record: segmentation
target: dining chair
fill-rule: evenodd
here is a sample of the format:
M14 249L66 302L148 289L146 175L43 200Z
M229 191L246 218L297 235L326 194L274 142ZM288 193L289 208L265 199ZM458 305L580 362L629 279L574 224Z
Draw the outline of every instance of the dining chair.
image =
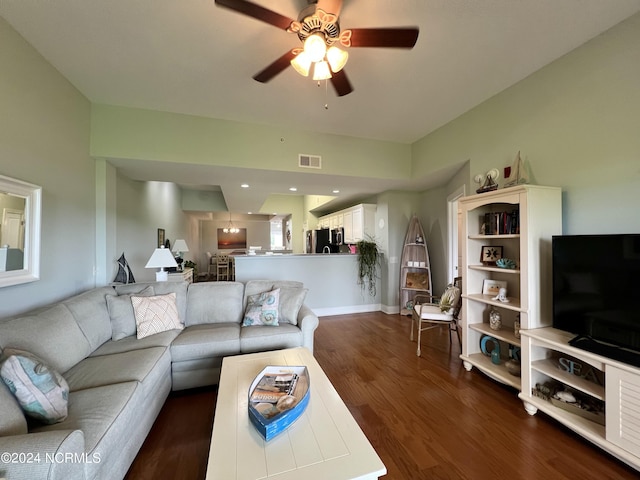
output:
M229 271L230 273L229 266L229 262L230 262L228 254L217 254L216 259L216 265L217 263L216 271L217 275L215 279L219 281L224 280L229 280L230 278Z

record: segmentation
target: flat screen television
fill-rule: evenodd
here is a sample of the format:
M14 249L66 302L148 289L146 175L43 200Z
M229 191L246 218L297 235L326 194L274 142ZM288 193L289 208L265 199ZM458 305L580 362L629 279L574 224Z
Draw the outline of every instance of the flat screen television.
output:
M600 235L575 235L553 236L552 241L553 275L553 327L576 334L570 343L575 346L640 367L640 234L604 234Z

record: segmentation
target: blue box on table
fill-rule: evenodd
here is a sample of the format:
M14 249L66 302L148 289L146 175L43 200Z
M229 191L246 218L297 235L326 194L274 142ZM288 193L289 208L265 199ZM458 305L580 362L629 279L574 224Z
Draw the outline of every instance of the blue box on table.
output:
M299 418L306 408L309 402L310 392L310 386L308 370L305 366L276 366L272 365L266 367L256 376L249 390L249 401L248 412L250 420L262 436L268 441L289 427L293 422Z

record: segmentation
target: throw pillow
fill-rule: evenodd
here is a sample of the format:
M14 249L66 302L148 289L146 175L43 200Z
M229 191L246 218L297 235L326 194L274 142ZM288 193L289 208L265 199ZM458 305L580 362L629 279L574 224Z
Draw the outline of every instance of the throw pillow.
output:
M298 313L304 302L308 289L295 287L280 287L279 306L279 319L280 323L289 323L293 325L297 325L297 321Z
M450 310L455 307L459 299L460 293L460 288L453 286L449 286L445 291L441 297L440 302L440 310L444 313L449 313Z
M255 326L259 325L278 326L278 313L280 289L276 289L268 292L264 292L247 297L247 306L244 317L243 326Z
M11 392L15 396L26 415L48 424L61 422L67 417L69 388L64 378L35 355L21 350L8 348L3 351L4 359L0 371L0 376Z
M112 340L116 341L136 334L136 321L131 300L131 294L124 294L116 296L107 296L107 305L111 322L112 330ZM150 285L137 294L139 296L150 296L155 295L154 287Z
M179 317L176 301L176 294L174 292L165 295L149 296L131 296L131 301L134 311L137 329L137 338L140 339L155 334L174 329L183 330L184 324Z

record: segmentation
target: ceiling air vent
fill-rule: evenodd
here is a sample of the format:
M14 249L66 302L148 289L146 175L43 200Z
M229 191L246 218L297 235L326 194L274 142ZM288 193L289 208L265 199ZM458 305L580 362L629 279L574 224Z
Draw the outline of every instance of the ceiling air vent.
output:
M308 168L312 168L321 169L321 156L313 155L299 154L299 167Z

